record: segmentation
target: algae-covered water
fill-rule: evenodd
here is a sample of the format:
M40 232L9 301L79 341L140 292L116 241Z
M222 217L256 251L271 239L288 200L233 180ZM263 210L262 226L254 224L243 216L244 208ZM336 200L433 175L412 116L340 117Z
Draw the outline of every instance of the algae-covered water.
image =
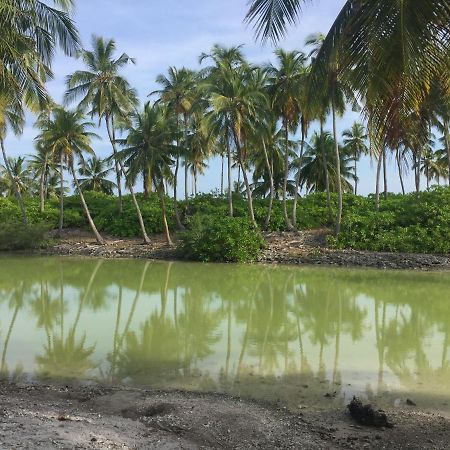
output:
M392 405L404 405L407 398L422 407L450 413L450 273L433 273L244 265L201 264L44 257L2 257L0 261L0 344L2 376L17 381L82 381L219 392L279 403L292 407L341 405L354 395Z

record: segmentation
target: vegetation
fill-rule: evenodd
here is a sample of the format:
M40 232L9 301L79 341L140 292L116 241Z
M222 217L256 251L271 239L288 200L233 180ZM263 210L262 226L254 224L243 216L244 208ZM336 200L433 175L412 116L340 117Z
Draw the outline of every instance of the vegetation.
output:
M81 49L75 25L71 18L71 1L54 0L52 7L37 0L26 2L7 0L0 5L0 141L3 158L0 189L8 200L2 201L0 215L9 210L25 224L43 221L55 227L55 200L59 196L58 227L60 234L64 226L88 224L100 245L105 242L101 232L124 236L141 235L145 244L150 242L149 233L164 232L168 245L172 245L171 229L188 230L183 242L192 242L209 226L230 243L238 226L243 229L237 234L243 241L248 230L254 230L255 242L247 241L249 255L241 256L242 250L222 248L224 260L252 259L259 237L258 230L292 230L307 227L334 225L333 246L373 249L448 252L446 226L448 190L433 190L433 184L450 181L450 89L447 76L450 65L450 0L414 2L373 2L348 0L327 35L316 34L307 38L304 51L275 50L274 64L256 66L247 61L240 46L227 48L217 45L200 56L200 70L173 67L155 78L160 88L150 94L152 100L140 106L137 92L123 75L123 68L136 62L126 53L118 53L115 41L93 35L91 49ZM296 23L303 0L251 0L247 20L255 24L257 37L276 42L286 33L287 24ZM51 75L51 61L57 46L70 56L78 56L85 68L68 75L63 107L49 97L44 84ZM5 144L6 132L22 133L25 108L36 114L36 153L30 157L7 158ZM197 179L213 157L222 159L220 196L198 195ZM367 154L376 162L375 197L358 198L358 160ZM398 169L398 177L405 195L403 176L410 170L415 174L415 195L393 196L388 193L387 161L391 155ZM105 160L95 156L92 144L94 122L106 129L112 152ZM338 119L349 108L362 111L361 121L339 135L337 129ZM213 241L197 242L210 247L211 253L200 251L198 259L216 259L214 237L204 234ZM438 208L430 220L423 219L429 205ZM69 196L68 173L78 198ZM184 200L180 200L179 180L184 180ZM426 192L421 191L421 176L426 178ZM15 198L20 212L17 216L11 198ZM142 195L135 185L142 181ZM123 196L123 186L131 193ZM317 131L308 135L314 124ZM332 129L325 130L328 119ZM108 178L115 172L114 182Z

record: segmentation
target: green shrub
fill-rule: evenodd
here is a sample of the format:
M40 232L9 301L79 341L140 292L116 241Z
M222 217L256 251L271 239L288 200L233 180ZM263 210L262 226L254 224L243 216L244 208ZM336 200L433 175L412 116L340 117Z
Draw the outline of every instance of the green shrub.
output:
M178 247L178 251L181 256L186 259L206 262L210 261L219 262L247 262L255 260L257 258L264 246L264 240L259 230L255 229L247 219L238 217L219 216L204 216L196 215L190 222L188 231L181 233Z
M23 223L15 221L9 221L0 224L0 250L24 250L38 248L45 242L45 235L48 230L48 225L44 224L32 224L24 225Z

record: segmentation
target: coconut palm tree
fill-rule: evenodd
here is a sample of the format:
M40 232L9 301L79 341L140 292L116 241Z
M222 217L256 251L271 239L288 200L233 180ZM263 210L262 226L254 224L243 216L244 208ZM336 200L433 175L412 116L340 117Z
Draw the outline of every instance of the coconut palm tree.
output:
M173 138L177 131L177 125L166 109L158 104L154 105L146 103L143 111L132 115L131 124L127 138L123 142L125 148L119 153L119 157L123 160L131 176L135 176L141 172L143 166L148 167L151 174L153 183L159 195L161 201L163 225L167 242L170 246L173 245L170 235L167 218L164 181L173 177L170 167L173 163L171 156L178 153L178 148L172 144Z
M116 126L119 121L126 121L129 113L134 110L138 103L136 91L130 87L129 83L119 72L129 63L134 63L134 59L123 53L115 59L116 45L114 40L106 40L101 37L92 36L92 50L82 50L79 55L88 70L79 70L68 76L66 81L67 89L64 100L69 103L81 97L79 108L90 113L91 117L98 116L100 122L104 120L115 159L115 165L120 213L123 207L121 181L121 170L120 163L117 159L116 136Z
M206 67L203 71L205 75L204 87L207 93L225 91L227 88L230 73L246 64L241 48L241 46L227 48L215 45L209 53L201 53L199 60L200 64L206 60L211 60L214 65ZM233 189L232 176L233 154L232 150L233 144L231 119L230 114L223 109L220 114L207 114L205 117L205 125L207 132L222 143L223 143L226 150L227 160L227 170L228 186L227 191L229 215L233 217L233 204L232 193Z
M277 61L277 65L270 65L266 68L269 74L269 94L271 99L272 107L282 120L285 137L284 174L283 197L283 210L286 228L292 230L293 226L289 218L287 210L287 186L289 174L289 132L296 132L299 124L302 107L301 101L302 97L301 94L304 89L306 69L305 70L306 57L303 53L296 51L287 52L281 49L277 49L275 53Z
M79 184L83 190L101 192L108 195L113 195L113 190L116 186L115 183L107 178L112 172L110 161L93 156L81 163L78 172L81 177L85 177L79 179Z
M42 122L42 131L36 140L42 140L51 149L52 155L60 160L60 177L61 181L60 202L60 211L59 234L62 234L64 203L64 169L67 168L72 175L74 183L90 226L99 244L104 244L105 242L99 233L92 219L80 185L76 175L75 160L84 161L83 153L94 155L94 151L90 145L91 139L98 136L88 130L94 125L90 122L86 122L81 111L69 111L62 108L55 108L50 118L46 121Z
M177 127L177 132L181 132L181 121L183 124L183 137L184 135L183 143L185 155L185 200L188 200L188 166L187 161L189 156L188 145L188 136L191 117L194 110L195 106L199 99L197 87L197 74L193 71L185 68L179 69L170 66L167 76L161 74L156 78L157 83L161 85L161 90L153 91L150 95L159 94L161 102L165 104L174 114ZM177 225L179 229L185 229L180 219L177 204L177 197L178 175L181 153L180 140L178 136L176 140L178 149L175 162L174 187L174 202Z
M29 158L29 166L35 179L39 179L40 207L40 212L43 213L45 206L45 199L47 198L48 184L49 177L51 176L51 171L55 168L51 157L50 150L46 147L44 143L40 141L36 141L35 146L36 150L36 154L30 155Z
M351 128L344 131L343 136L344 140L343 141L344 147L347 153L353 155L354 161L354 165L355 185L354 192L357 196L357 184L358 180L357 175L357 163L361 156L369 154L369 149L367 145L367 134L364 127L361 123L355 122L354 123Z
M301 186L305 188L307 192L314 192L325 191L326 187L326 182L323 170L323 158L321 152L326 151L329 155L333 155L335 146L332 134L325 132L321 135L314 133L303 159L303 163L300 169L300 174ZM347 192L352 192L352 186L348 180L354 180L355 176L351 167L353 156L348 154L340 149L342 156L340 159L341 166L339 172L336 167L336 162L334 158L327 158L327 168L329 184L331 192L338 192L339 188L339 184L343 185L343 190ZM340 183L337 177L341 177Z
M6 168L4 165L0 165L0 170L2 173L7 175L3 177L6 183L6 195L11 196L15 196L15 188L19 191L22 196L32 191L32 179L30 169L27 165L25 158L20 156L16 158L8 157L7 160L11 175L9 176Z

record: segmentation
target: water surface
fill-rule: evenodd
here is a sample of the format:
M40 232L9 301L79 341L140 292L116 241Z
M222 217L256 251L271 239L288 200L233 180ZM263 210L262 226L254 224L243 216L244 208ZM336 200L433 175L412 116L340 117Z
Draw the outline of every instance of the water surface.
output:
M325 407L340 405L355 394L390 405L402 405L408 397L422 407L450 413L450 273L429 273L315 268L224 265L65 258L0 257L0 344L2 376L15 380L62 381L71 380L220 392L276 402L298 409L312 404Z

